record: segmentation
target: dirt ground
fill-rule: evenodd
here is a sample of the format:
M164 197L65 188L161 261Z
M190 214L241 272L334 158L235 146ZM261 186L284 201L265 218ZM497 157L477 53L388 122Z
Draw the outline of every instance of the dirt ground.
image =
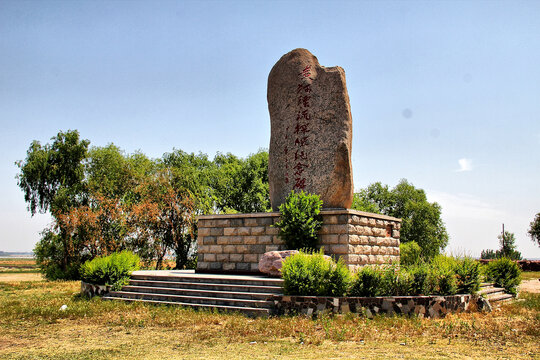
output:
M520 291L523 291L533 293L540 293L540 279L534 279L530 280L523 280L520 286Z

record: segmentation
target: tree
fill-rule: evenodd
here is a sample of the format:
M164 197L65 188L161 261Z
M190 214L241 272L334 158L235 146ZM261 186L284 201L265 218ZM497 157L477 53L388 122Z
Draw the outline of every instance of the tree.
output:
M15 163L21 169L17 177L19 186L24 193L28 208L33 216L37 211L44 213L50 210L52 214L59 211L64 211L83 202L85 189L83 182L84 178L84 170L83 161L86 157L89 144L89 140L80 140L78 130L69 130L65 133L61 131L52 139L53 143L42 146L38 141L33 141L27 152L26 160Z
M241 159L232 154L217 154L214 160L215 168L215 172L212 178L211 186L213 187L217 210L226 212L231 210L242 213L263 212L267 211L270 207L268 179L268 152L260 150L259 152L251 155L246 159Z
M421 247L423 258L432 258L441 252L446 246L448 242L448 234L441 218L441 207L437 202L428 203L424 190L416 188L403 178L391 191L387 185L383 185L379 182L372 184L355 194L352 208L359 210L373 212L395 217L402 219L401 234L400 238L402 243L414 241Z
M516 250L515 239L514 234L506 231L504 233L498 236L500 246L500 250L497 251L497 258L501 258L504 257L508 258L512 260L521 260L521 253Z
M536 243L539 247L540 245L540 213L537 213L534 220L530 223L530 228L528 232L529 236L530 236L532 241Z
M481 259L492 259L507 258L513 260L519 260L522 258L520 252L516 250L515 239L514 234L504 230L504 234L498 235L499 245L500 243L500 249L496 251L489 249L483 250L481 253Z

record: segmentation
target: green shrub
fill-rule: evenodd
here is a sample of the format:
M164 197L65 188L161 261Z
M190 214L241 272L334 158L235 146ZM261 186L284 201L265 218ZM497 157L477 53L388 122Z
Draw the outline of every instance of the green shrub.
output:
M457 293L462 294L472 294L476 293L479 289L480 285L480 263L472 258L467 257L457 260L455 270L457 284Z
M382 279L380 287L380 296L405 296L410 294L412 285L412 279L409 273L405 270L399 268L395 266L387 266L383 271L382 275Z
M457 293L457 279L455 271L456 265L456 260L451 257L443 255L437 255L430 263L434 278L434 284L433 295L452 295Z
M318 252L306 253L302 251L285 259L281 270L283 281L284 293L288 295L315 296L344 296L351 282L351 275L341 258L337 263L324 257L323 250Z
M414 241L404 243L400 244L400 264L404 266L408 266L421 263L421 254L422 250L418 244Z
M358 272L357 272L352 283L350 294L351 296L370 297L379 296L381 291L382 276L382 272L380 268L376 267L369 266L365 266Z
M113 290L118 290L128 283L131 272L138 269L140 260L138 255L131 253L133 252L123 251L119 253L114 253L108 256L102 257L98 257L90 261L85 262L81 267L82 280L88 283L99 285L111 285Z
M433 273L431 266L428 264L418 264L405 268L411 278L411 282L410 295L429 295L433 293L436 286L436 279Z
M320 215L320 211L323 203L317 195L309 194L302 192L296 193L292 190L285 202L279 206L280 214L280 219L275 225L279 230L279 235L283 240L287 249L308 249L313 250L317 249L318 238L317 234L322 225L322 221Z
M517 263L507 258L501 258L496 260L495 260L488 263L486 269L486 276L489 281L493 281L496 285L500 286L510 293L515 295L517 292L517 287L521 281L521 269Z

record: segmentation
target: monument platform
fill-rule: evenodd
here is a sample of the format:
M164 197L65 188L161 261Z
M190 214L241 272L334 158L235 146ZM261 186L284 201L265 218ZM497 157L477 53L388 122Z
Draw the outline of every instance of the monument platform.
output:
M198 218L198 256L197 273L211 272L216 273L259 274L258 263L264 253L269 251L286 250L283 242L278 235L279 229L273 225L279 220L279 212L234 214L206 215ZM349 269L354 270L367 264L387 264L399 262L399 252L401 219L370 213L347 209L327 209L321 211L323 225L319 232L319 244L323 247L326 255L343 258Z

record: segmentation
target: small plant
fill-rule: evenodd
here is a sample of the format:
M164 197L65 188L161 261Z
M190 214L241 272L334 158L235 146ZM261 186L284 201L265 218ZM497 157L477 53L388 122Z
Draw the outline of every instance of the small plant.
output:
M433 294L438 295L452 295L456 294L457 290L457 280L455 271L456 265L456 260L451 257L443 255L438 255L431 261L431 266L433 274L435 280L435 284Z
M285 202L280 205L280 219L275 225L279 230L279 235L283 240L288 249L306 249L313 250L317 249L318 241L317 234L322 225L322 221L320 215L320 211L323 203L317 195L304 193L302 190L299 194L291 191Z
M490 262L485 269L485 273L488 280L493 281L497 285L502 287L510 293L515 295L517 292L517 287L521 281L521 269L517 263L507 258L501 258Z
M282 271L283 284L285 294L290 295L313 296L344 296L350 284L351 276L344 262L340 259L337 263L325 257L322 250L318 252L308 253L302 251L289 257L283 262Z
M456 279L457 281L457 293L462 294L475 294L479 290L480 282L480 263L473 259L468 257L466 257L457 260L455 268Z
M410 295L429 295L433 293L436 284L436 280L433 274L432 268L427 264L419 264L407 268L407 272L408 272L411 278L411 282Z
M102 257L98 257L92 260L85 262L81 267L81 277L84 282L99 285L107 285L111 286L113 290L118 290L128 283L131 272L138 269L140 260L138 255L128 251L123 251L119 253L114 253L108 256Z
M400 264L404 266L408 266L418 264L421 262L421 254L422 250L418 244L414 241L410 241L405 243L400 244Z
M380 296L380 288L382 281L382 273L380 268L369 266L365 266L355 275L350 292L352 296L369 297Z
M402 296L409 295L411 290L412 284L412 278L408 272L395 266L387 266L383 271L381 284L380 289L380 296Z

